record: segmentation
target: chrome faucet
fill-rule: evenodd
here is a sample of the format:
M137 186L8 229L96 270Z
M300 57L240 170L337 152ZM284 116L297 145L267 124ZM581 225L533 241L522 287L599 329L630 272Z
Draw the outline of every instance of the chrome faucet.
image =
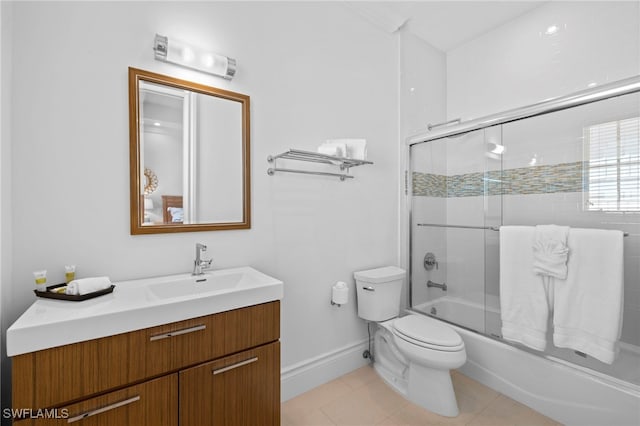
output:
M200 243L196 243L196 257L194 263L194 267L192 275L203 275L203 270L210 267L213 259L206 260L201 258L201 253L207 251L207 246Z

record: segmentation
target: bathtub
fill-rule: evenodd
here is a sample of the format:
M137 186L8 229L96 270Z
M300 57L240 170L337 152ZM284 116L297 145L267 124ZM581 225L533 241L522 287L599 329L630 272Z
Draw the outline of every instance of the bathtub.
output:
M640 385L634 384L640 382L640 352L632 345L621 344L620 354L614 365L601 368L606 365L564 349L555 348L547 353L540 353L520 346L516 347L501 340L499 328L500 321L497 300L486 299L487 309L476 301L447 296L413 307L411 311L432 316L447 321L464 338L467 354L467 363L459 370L464 374L566 425L592 425L613 426L640 425ZM608 374L593 370L588 366L596 364Z

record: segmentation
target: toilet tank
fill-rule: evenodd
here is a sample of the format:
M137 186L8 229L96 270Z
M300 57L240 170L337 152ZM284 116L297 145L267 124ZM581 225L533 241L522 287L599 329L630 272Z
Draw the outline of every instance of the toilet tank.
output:
M398 316L400 311L400 300L403 281L405 277L405 270L394 266L390 266L368 270L355 272L354 276L356 284L357 296L358 316L366 320L373 321L384 321Z

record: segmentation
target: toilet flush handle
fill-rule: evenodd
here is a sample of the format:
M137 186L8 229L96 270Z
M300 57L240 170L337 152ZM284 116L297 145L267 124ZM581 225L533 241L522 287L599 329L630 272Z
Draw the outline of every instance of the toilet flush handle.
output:
M375 291L375 289L373 287L369 286L363 286L362 289L368 291Z

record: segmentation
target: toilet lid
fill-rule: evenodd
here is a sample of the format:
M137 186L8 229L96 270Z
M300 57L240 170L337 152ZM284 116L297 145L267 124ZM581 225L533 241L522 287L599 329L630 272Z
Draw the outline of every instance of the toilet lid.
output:
M408 315L394 321L393 326L397 336L410 342L422 346L440 348L447 350L458 349L463 347L463 342L460 336L454 329L439 321L425 316L417 315Z

